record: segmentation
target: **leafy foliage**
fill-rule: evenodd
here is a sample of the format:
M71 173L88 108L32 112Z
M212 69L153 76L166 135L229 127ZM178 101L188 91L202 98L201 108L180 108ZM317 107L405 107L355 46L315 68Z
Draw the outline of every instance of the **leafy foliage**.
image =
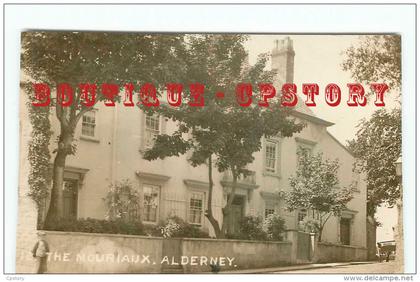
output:
M28 179L29 187L29 191L28 195L34 200L39 210L42 207L45 200L49 194L49 185L51 177L50 166L50 154L48 146L51 138L51 126L49 117L50 113L49 108L37 107L32 107L30 100L27 104L30 121L32 129L31 134L31 138L28 145L28 160L30 165L30 169Z
M359 172L365 172L368 192L368 204L367 208L368 214L373 216L378 206L383 203L393 206L399 197L398 179L395 174L395 167L394 163L401 154L401 107L390 110L381 109L376 111L370 118L361 120L358 126L356 138L348 142L348 147L359 160L354 168ZM376 35L374 36L364 36L360 41L358 47L351 47L346 52L346 57L343 63L343 69L350 71L355 79L364 82L383 81L400 94L401 88L401 37L397 35Z
M108 221L109 220L121 219L125 221L135 221L140 215L140 197L135 189L133 189L133 186L128 179L119 182L110 184L108 193L104 199L105 204L107 209L105 217Z
M164 238L209 238L209 234L207 232L203 231L197 226L186 222L181 218L177 216L172 216L167 218L165 222L161 222L157 228L160 230L161 234Z
M322 152L313 156L303 149L299 149L297 153L298 155L298 167L295 174L289 179L292 190L285 197L288 210L291 211L302 208L312 210L316 213L316 219L320 221L319 236L319 240L321 240L322 231L325 224L332 215L339 216L342 211L346 209L346 205L353 197L353 187L341 187L337 175L339 164L337 160L322 160Z
M247 216L243 217L239 223L239 232L236 234L228 234L229 238L236 239L248 240L265 241L283 241L283 234L286 229L285 221L280 215L276 214L272 214L264 219L260 216Z
M263 230L267 235L268 240L281 241L283 240L283 234L286 229L285 222L285 220L279 215L275 213L269 215L264 219L263 224Z
M399 197L399 180L395 172L395 162L401 153L402 138L401 125L401 113L400 109L396 109L389 111L382 109L376 111L369 119L365 119L360 122L356 136L356 138L348 143L348 147L359 160L355 167L356 171L365 173L368 193L368 214L372 215L376 212L376 207L383 203L393 206Z
M244 35L192 35L187 40L188 44L185 59L187 67L187 76L191 83L198 81L207 86L204 93L205 107L192 107L187 103L191 100L189 95L185 95L185 102L179 108L163 107L148 109L179 123L178 130L171 135L161 135L157 137L153 148L145 152L144 158L148 160L161 159L172 156L179 156L190 150L191 154L189 160L192 166L209 164L209 195L213 194L212 189L211 171L214 157L214 164L219 172L231 170L233 177L233 182L230 199L222 211L225 218L229 215L238 176L249 173L245 166L253 162L254 158L253 154L261 150L261 137L278 135L289 136L303 128L303 124L296 124L294 119L289 117L290 109L279 106L280 101L276 100L267 107L260 107L256 105L256 98L250 107L239 107L236 100L235 90L238 83L245 82L252 84L254 90L258 89L258 83L272 83L274 72L264 70L268 58L266 54L260 55L256 64L252 66L248 65L246 52L243 44L246 39ZM211 197L209 197L208 210L206 214L212 225L218 237L224 236L226 229L226 224L221 228L212 215L211 204ZM226 95L224 99L218 99L214 93L222 92Z
M63 181L62 177L67 155L75 155L74 131L83 114L91 109L80 104L81 94L77 87L81 83L116 83L121 86L126 82L137 82L137 85L146 82L157 84L164 82L180 79L184 66L180 56L183 52L184 41L182 34L157 35L134 33L84 32L22 32L22 42L21 65L25 73L28 77L28 81L22 81L22 87L27 90L33 81L47 83L53 87L60 83L68 83L76 90L72 104L68 107L62 107L53 99L51 107L55 108L55 114L60 126L55 153L53 172L53 184L51 192L51 199L46 221L50 220L54 217L62 217L63 213L62 201L58 201ZM104 100L106 96L98 95L96 101ZM31 91L25 91L28 95L32 95ZM37 119L33 114L30 119Z
M259 216L246 216L241 219L240 223L239 234L235 234L239 239L254 240L267 240L267 234L264 232L263 227L263 219Z
M320 220L308 217L305 217L302 222L303 230L304 231L312 233L319 233L321 229L321 224Z
M85 219L71 219L55 218L48 222L45 227L45 230L64 231L76 232L97 233L118 234L141 235L147 235L147 230L153 228L145 226L139 221L132 221L128 222L124 220L120 219L110 220L102 220L89 218Z
M398 35L372 35L362 37L357 47L353 46L346 50L345 55L346 57L342 65L343 69L350 71L354 79L357 81L368 83L375 82L385 82L392 88L399 91L401 86L401 37Z

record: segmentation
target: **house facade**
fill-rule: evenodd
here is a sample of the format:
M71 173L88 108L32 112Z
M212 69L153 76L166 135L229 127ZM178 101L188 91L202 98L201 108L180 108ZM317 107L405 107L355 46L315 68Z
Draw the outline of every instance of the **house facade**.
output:
M137 107L125 107L118 104L114 107L106 107L100 102L94 110L85 114L79 123L75 136L77 144L77 155L67 157L64 179L64 202L65 216L76 218L91 218L104 219L106 215L106 207L103 199L108 193L110 184L127 179L131 182L140 195L140 212L138 216L144 223L155 224L171 215L179 216L191 224L195 224L213 235L214 231L204 214L207 208L208 186L208 168L204 165L194 168L187 162L188 154L178 157L172 157L162 160L148 161L143 159L143 152L152 145L155 136L162 133L171 134L176 128L176 123L159 116L147 116ZM291 212L285 211L285 203L281 191L286 192L290 190L289 178L297 169L297 149L302 146L314 153L322 152L325 158L338 159L340 164L338 175L341 186L357 185L354 199L349 202L347 210L339 217L331 217L323 230L323 240L333 243L366 247L366 186L362 177L352 171L355 159L343 145L327 131L332 123L317 117L307 108L300 101L293 115L297 120L305 122L307 126L300 132L289 138L274 137L262 140L262 151L255 153L255 161L247 168L253 172L249 176L240 178L233 204L233 216L229 225L230 232L237 232L239 219L246 215L252 215L265 217L273 213L280 214L285 220L288 229L298 229L300 221L311 214L303 209ZM276 88L286 82L293 82L294 62L293 42L287 38L277 42L272 52L272 68L277 70ZM222 208L225 204L232 181L232 177L228 172L219 173L214 169L213 210L215 218L222 223ZM59 132L57 124L53 117L53 132ZM50 140L55 140L56 133Z

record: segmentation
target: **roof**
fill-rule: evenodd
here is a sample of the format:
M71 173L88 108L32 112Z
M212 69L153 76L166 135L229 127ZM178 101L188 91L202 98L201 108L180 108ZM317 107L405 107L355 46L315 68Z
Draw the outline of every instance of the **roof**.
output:
M292 113L295 117L298 117L314 123L322 125L328 127L334 125L334 123L328 121L317 117L313 111L303 102L302 98L298 96L298 102L294 109Z

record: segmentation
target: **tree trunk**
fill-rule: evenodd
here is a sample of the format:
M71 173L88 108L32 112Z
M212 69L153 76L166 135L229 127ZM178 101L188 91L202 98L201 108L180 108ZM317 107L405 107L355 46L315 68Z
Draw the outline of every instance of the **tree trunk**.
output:
M319 232L318 238L318 242L321 242L322 237L323 227L320 227Z
M225 235L227 231L229 219L231 215L231 209L233 202L236 190L237 182L238 175L237 174L236 169L233 168L231 169L232 173L232 185L228 200L226 205L223 209L223 221L222 228L221 232Z
M64 174L65 164L67 155L71 153L72 149L73 134L70 132L66 132L66 130L62 130L59 139L57 153L54 160L53 169L53 183L51 191L50 203L45 221L45 225L50 226L51 222L56 218L64 218L63 186Z
M206 216L213 228L216 236L216 238L224 238L224 234L221 232L220 227L218 221L214 218L212 210L212 197L214 182L213 184L212 173L212 160L211 155L208 159L209 162L208 165L209 189L208 196L207 211Z

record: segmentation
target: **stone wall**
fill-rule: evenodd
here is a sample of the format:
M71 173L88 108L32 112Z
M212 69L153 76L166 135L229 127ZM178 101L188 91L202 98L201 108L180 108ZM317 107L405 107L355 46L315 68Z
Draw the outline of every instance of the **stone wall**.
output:
M338 262L359 261L367 261L367 249L363 247L351 246L335 244L323 242L318 242L315 246L314 256L312 261L316 263Z
M88 233L47 231L46 239L50 247L50 254L48 264L48 272L53 273L161 273L162 246L163 238L127 235L115 234L104 234Z
M288 241L280 242L274 242L235 240L197 239L193 238L175 239L129 235L47 231L46 239L50 247L50 252L48 260L48 273L163 273L167 272L190 273L211 272L211 263L220 265L221 271L230 270L250 269L288 265L298 263L296 256L298 241L289 236ZM313 263L354 261L365 261L367 257L367 248L340 245L322 242L314 243ZM29 249L24 251L17 262L18 273L33 272L34 261L30 253L31 246L27 244Z
M253 241L231 240L196 239L182 239L182 254L189 257L198 256L205 254L206 257L215 258L221 258L226 257L224 261L219 261L219 265L223 263L222 270L245 269L251 269L287 265L291 265L291 260L292 242L269 242ZM208 267L204 266L188 264L184 266L185 273L204 272L208 271Z
M180 273L188 273L211 272L210 264L217 264L221 266L221 270L238 269L248 269L291 264L291 242L268 242L232 240L198 239L173 239L169 240L157 237L151 237L115 234L105 234L70 232L47 231L46 239L50 247L50 252L48 260L48 273L165 273L168 269L172 271L178 269ZM33 260L30 256L26 260Z

